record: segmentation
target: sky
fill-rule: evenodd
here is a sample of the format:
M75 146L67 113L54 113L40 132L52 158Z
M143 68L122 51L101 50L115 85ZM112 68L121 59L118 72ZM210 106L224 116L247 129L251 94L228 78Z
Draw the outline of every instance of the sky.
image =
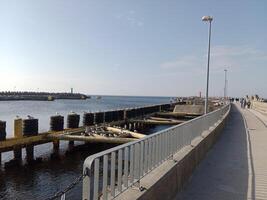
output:
M0 90L66 92L73 88L75 92L90 94L154 96L187 96L204 94L206 85L207 50L208 46L208 24L201 20L202 15L211 15L214 19L212 23L210 73L210 96L223 96L224 86L224 69L228 69L228 96L240 96L257 94L267 98L267 0L175 0L59 0L0 0Z

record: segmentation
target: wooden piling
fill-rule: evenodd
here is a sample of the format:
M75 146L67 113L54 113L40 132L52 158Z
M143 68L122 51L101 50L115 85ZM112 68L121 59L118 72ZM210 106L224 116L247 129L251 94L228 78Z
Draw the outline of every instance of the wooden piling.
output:
M21 138L23 137L22 132L22 119L20 118L14 120L14 137L17 138ZM22 149L20 145L17 145L13 147L13 149L14 159L20 161L22 160Z
M83 126L92 126L94 123L94 113L84 113L83 118Z
M117 111L118 115L118 120L120 120L118 121L125 120L125 110L119 110Z
M107 123L112 122L113 121L114 111L106 111L104 114L104 122Z
M6 140L6 122L5 121L1 121L0 119L0 141L2 141Z
M23 137L22 132L22 119L20 118L16 119L14 121L14 137L17 138L22 138Z
M0 142L6 140L6 122L5 121L1 121L0 119ZM1 151L0 153L0 165L1 167L2 156L1 155Z
M95 122L93 123L98 124L100 124L104 122L104 116L105 118L104 113L105 112L96 112L95 115Z
M17 145L13 147L14 159L20 161L22 160L22 149L20 145Z
M34 146L32 145L27 145L25 149L26 149L26 159L28 163L32 162L34 159Z
M62 131L64 128L64 116L58 115L54 116L51 116L50 119L50 131ZM54 155L52 156L58 155L59 151L60 144L59 140L55 139L53 141L53 153Z
M68 115L67 118L67 128L78 128L79 126L80 115L79 115L75 113L72 113ZM74 141L69 141L69 150L72 150L74 147Z
M34 136L38 135L38 119L30 118L28 119L26 119L22 120L22 132L23 136L29 137L30 136ZM26 159L28 163L32 163L30 162L34 161L34 145L32 144L28 144L30 145L26 145L25 150L26 148Z

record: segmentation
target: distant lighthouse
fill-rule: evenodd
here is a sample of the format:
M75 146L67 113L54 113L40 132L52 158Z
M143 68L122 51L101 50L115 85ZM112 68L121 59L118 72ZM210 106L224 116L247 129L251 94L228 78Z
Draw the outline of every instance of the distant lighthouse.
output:
M72 95L73 93L73 89L72 87L70 92L71 92Z

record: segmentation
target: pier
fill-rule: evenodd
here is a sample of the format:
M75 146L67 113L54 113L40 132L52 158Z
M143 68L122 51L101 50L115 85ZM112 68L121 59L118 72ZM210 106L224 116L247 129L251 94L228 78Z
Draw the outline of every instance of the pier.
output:
M229 120L218 141L210 151L206 157L193 174L189 184L185 186L184 190L180 193L178 193L175 199L182 199L186 200L193 199L207 200L212 199L267 199L267 161L266 157L267 145L267 116L255 110L241 109L239 105L234 104L229 116Z
M196 105L196 102L187 101L185 102L174 102L167 104L153 105L133 108L114 110L100 111L92 113L88 111L82 115L71 112L66 117L66 125L64 125L64 116L56 115L50 117L50 130L43 133L39 133L38 126L38 119L30 116L26 119L16 118L14 121L14 138L6 138L5 126L5 122L1 120L0 127L0 153L13 151L14 158L4 164L6 169L23 165L25 159L27 165L37 164L42 161L42 157L35 157L34 152L35 146L40 144L53 143L53 151L51 154L51 159L57 159L59 155L61 141L67 141L68 144L67 155L75 148L75 142L111 144L116 144L114 148L105 150L110 153L108 153L99 159L100 165L104 164L106 166L98 166L107 170L100 179L98 183L105 184L105 179L112 180L112 183L107 183L106 189L106 197L102 196L105 192L103 191L95 191L94 198L88 196L91 190L87 183L92 181L96 175L92 169L96 167L94 155L92 162L87 159L85 165L82 181L84 186L83 199L95 199L102 198L104 199L123 198L130 196L134 199L139 195L151 195L148 193L138 192L133 196L131 188L136 187L141 191L146 188L152 187L152 191L157 189L152 185L141 184L143 180L156 172L165 161L174 160L176 164L180 163L175 157L175 147L181 150L189 145L192 151L196 145L194 143L196 137L206 138L210 138L209 147L215 142L228 116L230 104L225 105L213 103L209 106L210 112L207 116L203 114L203 101ZM144 128L156 125L167 125L171 127L157 133L147 136ZM111 175L114 173L121 176L114 179L111 177L106 177L105 173ZM201 155L199 159L204 155L208 148L202 146ZM209 133L217 133L215 138L209 136ZM110 194L108 189L112 187L115 192ZM22 149L25 148L25 158L23 158ZM166 171L171 169L163 165ZM57 198L65 194L58 193ZM189 166L191 161L183 161L188 162L187 166ZM123 166L115 166L120 163ZM121 179L121 183L115 183ZM188 171L189 176L192 171ZM117 188L116 184L122 188ZM122 170L117 172L115 169ZM103 155L100 151L99 155ZM181 134L176 135L176 132ZM195 163L196 165L200 160Z
M266 175L267 167L265 156L267 139L267 103L249 97L252 106L249 108L242 109L239 102L234 103L230 103L207 114L133 142L110 149L88 157L84 163L83 196L83 200L100 199L123 199L127 200L142 199L153 199L157 200L164 199L170 200L187 199L267 199Z

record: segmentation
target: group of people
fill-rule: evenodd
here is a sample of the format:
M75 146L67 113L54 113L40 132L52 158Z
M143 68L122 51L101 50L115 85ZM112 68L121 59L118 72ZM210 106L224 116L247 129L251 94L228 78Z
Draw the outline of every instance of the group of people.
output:
M249 109L251 105L251 104L250 100L247 100L243 98L240 100L241 108L246 109L244 108L248 108Z

